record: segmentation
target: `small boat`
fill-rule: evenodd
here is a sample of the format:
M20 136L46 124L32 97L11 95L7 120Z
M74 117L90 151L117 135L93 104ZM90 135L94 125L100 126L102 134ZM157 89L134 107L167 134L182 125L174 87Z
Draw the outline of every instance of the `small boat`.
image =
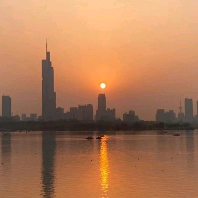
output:
M174 136L180 136L180 134L178 133L174 134L172 135Z
M102 136L98 136L98 137L95 138L97 139L102 139Z
M84 139L90 140L94 138L90 136L89 136Z

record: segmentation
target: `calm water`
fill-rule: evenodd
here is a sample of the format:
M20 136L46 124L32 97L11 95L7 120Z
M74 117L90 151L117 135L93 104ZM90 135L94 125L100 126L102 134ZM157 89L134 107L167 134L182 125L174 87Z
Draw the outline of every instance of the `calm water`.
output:
M191 198L198 197L198 131L192 131L178 132L182 135L178 137L172 135L176 131L168 131L168 133L147 131L134 133L128 132L107 132L103 140L85 140L85 137L91 135L97 137L97 132L90 133L86 132L47 132L11 133L7 135L0 134L0 198L38 198L42 197L49 198L133 198Z

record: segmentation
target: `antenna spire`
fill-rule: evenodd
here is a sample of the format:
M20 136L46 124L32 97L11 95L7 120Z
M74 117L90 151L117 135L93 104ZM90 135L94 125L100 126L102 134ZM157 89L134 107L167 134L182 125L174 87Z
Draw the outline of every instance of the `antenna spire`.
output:
M47 52L47 37L46 39L46 54Z

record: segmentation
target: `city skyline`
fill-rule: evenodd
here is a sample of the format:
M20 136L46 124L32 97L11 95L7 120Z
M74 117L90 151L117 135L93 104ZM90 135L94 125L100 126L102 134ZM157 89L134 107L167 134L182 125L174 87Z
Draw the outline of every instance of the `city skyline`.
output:
M0 18L2 26L0 49L0 81L1 85L0 94L10 95L14 101L12 110L14 114L28 113L35 112L41 115L41 75L40 62L45 54L45 40L47 36L55 71L55 89L57 93L57 104L67 110L72 106L78 106L80 97L82 105L92 103L95 111L97 106L97 96L100 92L99 83L107 82L106 94L109 108L115 107L119 117L130 109L134 109L141 118L147 120L154 120L156 108L161 108L178 110L178 100L187 97L198 101L197 83L198 63L196 46L198 41L197 35L198 31L196 20L197 13L196 8L197 2L186 3L177 0L172 3L168 1L146 1L142 0L131 2L122 1L119 3L114 0L107 2L93 2L89 0L66 2L59 0L55 2L51 0L31 3L23 0L19 3L3 1L0 5Z
M48 52L48 47L47 38L46 41L46 48L45 46L46 59L42 59L42 96L41 107L42 105L40 116L44 115L42 120L52 120L57 118L53 117L56 113L56 95L55 88L54 84L56 80L56 78L54 75L54 68L52 67L51 56L49 50ZM99 90L98 96L105 95L108 84L106 88L106 84L104 89L100 86L102 82L102 81L98 84ZM129 108L125 111L115 115L117 119L118 118L123 118L123 114L125 114L129 111L134 110L136 111L136 107L134 104L134 108L130 110ZM96 121L97 119L97 105L93 107L94 111L93 116L96 116ZM48 102L45 101L48 100L49 96L54 99L52 101L51 105L48 105ZM52 92L51 94L47 96L48 95L45 96L46 89L48 89ZM39 113L34 111L35 112L29 112L30 113L30 119L32 114L34 118L35 117L35 113L39 115ZM192 103L192 111L195 112L198 108L198 107L195 107ZM45 111L49 113L50 111L51 113L51 118L47 119L47 113L45 113ZM81 106L89 103L83 103L77 102L79 103L75 106ZM156 120L156 116L154 112L154 115L152 119L149 120ZM178 112L179 114L181 106L176 110L176 114ZM22 117L24 113L26 117L27 112L22 112L21 113ZM66 113L70 110L72 106L69 106L68 111L66 108ZM106 101L106 97L105 100L105 107L107 106ZM186 101L186 97L183 106L185 106ZM155 110L160 109L157 106ZM111 109L107 108L105 109L111 111ZM192 122L192 116L189 121ZM175 108L172 108L173 111L175 112ZM181 96L180 98L180 106L181 104ZM49 108L49 111L44 109ZM48 77L46 79L46 73ZM94 105L94 102L90 103ZM10 113L14 114L13 111ZM16 114L18 115L18 110ZM65 108L63 108L64 112ZM29 119L28 116L27 119ZM191 100L193 99L188 99Z
M16 197L41 198L91 198L95 197L106 198L170 198L183 197L198 198L197 186L198 144L198 33L197 12L198 2L191 0L163 0L110 0L106 1L80 0L67 1L63 0L0 0L0 121L0 198Z

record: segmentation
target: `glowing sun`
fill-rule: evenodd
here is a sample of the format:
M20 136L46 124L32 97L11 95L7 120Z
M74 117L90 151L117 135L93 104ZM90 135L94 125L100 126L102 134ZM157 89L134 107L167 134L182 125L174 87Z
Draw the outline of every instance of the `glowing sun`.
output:
M101 89L105 89L106 88L106 84L105 83L101 83L100 86Z

